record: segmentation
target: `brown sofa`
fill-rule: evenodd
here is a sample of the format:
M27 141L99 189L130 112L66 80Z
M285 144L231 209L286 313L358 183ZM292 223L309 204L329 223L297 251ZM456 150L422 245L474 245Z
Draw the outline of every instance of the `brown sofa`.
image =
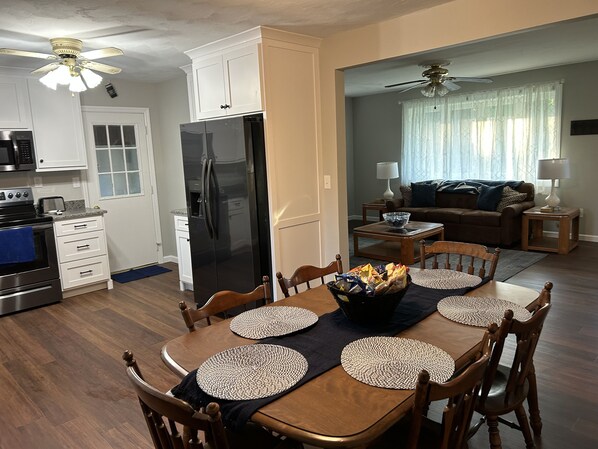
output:
M521 240L522 212L534 206L535 189L533 184L525 182L513 190L528 194L523 201L506 206L501 212L481 210L477 209L478 194L436 191L435 207L405 207L404 199L397 199L387 202L388 210L406 211L411 213L410 221L419 221L440 223L444 224L445 232L445 240L479 243L487 245L506 247L512 246Z

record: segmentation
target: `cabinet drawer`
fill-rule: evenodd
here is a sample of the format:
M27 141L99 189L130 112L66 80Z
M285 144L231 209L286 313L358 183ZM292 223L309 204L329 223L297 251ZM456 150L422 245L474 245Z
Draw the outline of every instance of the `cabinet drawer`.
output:
M62 263L92 257L100 256L106 254L105 247L106 249L105 235L104 231L95 231L82 234L75 234L71 236L62 236L57 238L57 248L60 262Z
M63 290L82 286L108 280L110 276L108 260L108 255L91 258L60 264L61 280Z
M95 231L103 229L103 218L100 216L92 216L78 219L59 221L54 222L56 236L63 236L70 235L92 231Z
M188 232L188 218L185 216L175 216L175 230Z

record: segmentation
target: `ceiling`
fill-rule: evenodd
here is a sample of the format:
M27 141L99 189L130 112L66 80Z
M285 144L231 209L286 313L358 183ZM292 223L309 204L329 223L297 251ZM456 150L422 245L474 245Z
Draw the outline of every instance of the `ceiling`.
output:
M150 82L157 82L182 75L179 67L190 62L184 51L261 25L321 37L432 7L452 0L369 0L365 9L361 0L80 0L14 0L0 3L0 46L44 53L50 53L49 37L74 37L83 40L84 51L111 46L121 48L126 54L100 61L123 68L122 73L109 77ZM412 80L421 79L420 61L451 60L450 76L487 77L550 66L598 60L598 18L577 21L471 44L375 63L345 71L346 95L357 96L385 92L384 85ZM0 66L18 67L32 70L45 64L44 60L0 55Z

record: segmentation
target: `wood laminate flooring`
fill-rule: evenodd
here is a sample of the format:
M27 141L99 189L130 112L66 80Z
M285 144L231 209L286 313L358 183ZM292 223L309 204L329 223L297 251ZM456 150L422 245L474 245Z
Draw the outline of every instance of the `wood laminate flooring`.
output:
M186 331L177 304L182 299L193 303L192 292L179 292L176 264L165 264L172 272L124 284L115 283L115 288L68 298L57 304L6 316L0 318L0 449L66 449L151 448L150 438L136 399L125 376L122 354L126 348L133 351L145 376L159 389L168 390L178 379L165 367L160 358L160 349L164 343ZM598 447L598 303L596 276L598 272L598 243L580 242L580 246L567 255L552 254L507 281L539 290L547 280L553 282L553 307L545 325L535 358L539 389L541 413L544 425L542 438L537 441L538 449L589 448ZM500 428L504 448L524 448L521 433L501 424ZM470 442L469 449L489 448L485 425Z

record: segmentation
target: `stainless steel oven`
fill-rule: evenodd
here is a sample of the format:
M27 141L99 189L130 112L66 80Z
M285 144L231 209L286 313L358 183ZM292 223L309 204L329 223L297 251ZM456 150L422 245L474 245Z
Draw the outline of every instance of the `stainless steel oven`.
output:
M27 187L0 190L0 316L14 312L60 301L62 297L52 218L36 214L31 189Z

